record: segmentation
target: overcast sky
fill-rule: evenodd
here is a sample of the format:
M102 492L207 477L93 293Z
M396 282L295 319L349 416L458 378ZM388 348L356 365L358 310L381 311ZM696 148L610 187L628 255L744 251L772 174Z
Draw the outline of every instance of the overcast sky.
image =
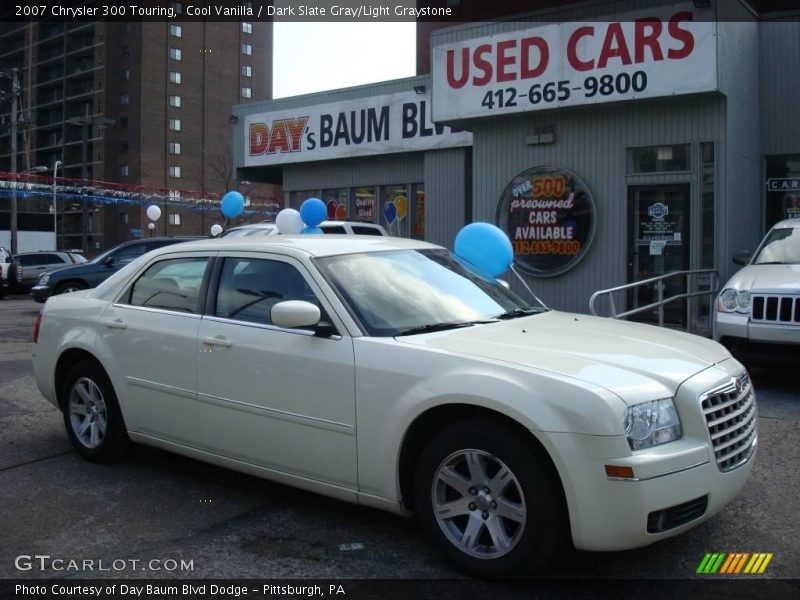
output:
M273 97L278 98L412 76L416 70L416 42L414 22L331 23L283 23L275 22L274 27Z

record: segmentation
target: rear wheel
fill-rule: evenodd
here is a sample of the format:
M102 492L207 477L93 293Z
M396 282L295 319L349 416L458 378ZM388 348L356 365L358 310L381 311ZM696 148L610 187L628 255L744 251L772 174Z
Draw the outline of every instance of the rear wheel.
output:
M415 509L419 520L437 548L453 563L468 574L491 578L531 576L532 571L543 566L562 545L566 538L566 511L560 484L552 466L542 450L524 433L514 427L498 422L471 420L454 424L439 433L424 450L417 464L414 493Z
M68 281L58 285L55 291L55 294L69 293L81 290L87 289L87 286L83 282L77 281Z
M115 462L125 457L129 452L131 445L113 388L108 377L100 365L92 360L85 360L75 365L67 375L62 391L62 410L68 437L78 452L89 461L103 463Z

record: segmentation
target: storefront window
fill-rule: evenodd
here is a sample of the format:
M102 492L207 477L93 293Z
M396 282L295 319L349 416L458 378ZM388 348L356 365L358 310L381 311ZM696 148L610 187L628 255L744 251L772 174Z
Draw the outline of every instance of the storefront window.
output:
M781 220L793 218L800 218L800 155L783 155L779 156L767 157L767 185L766 228L768 229Z
M409 233L409 203L406 185L396 185L383 187L381 217L380 222L390 235L400 237L408 237Z
M326 203L327 209L327 220L347 220L348 216L348 202L349 190L345 188L341 189L323 190L322 200Z
M299 210L302 204L306 199L314 197L319 197L321 193L317 190L311 190L309 191L295 191L290 193L290 207Z
M424 240L425 236L425 195L424 184L414 184L413 189L414 205L413 209L412 232L411 237L418 240Z
M648 147L628 148L628 173L636 174L683 171L690 171L690 147L687 143L683 145L675 145Z
M355 189L353 202L354 204L353 209L350 214L352 219L360 221L371 222L377 222L377 190L373 187L361 187Z

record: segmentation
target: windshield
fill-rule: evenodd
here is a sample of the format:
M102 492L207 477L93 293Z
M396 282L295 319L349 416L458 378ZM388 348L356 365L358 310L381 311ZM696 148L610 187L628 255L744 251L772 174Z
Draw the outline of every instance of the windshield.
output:
M762 245L760 250L754 259L752 264L800 264L800 227L793 227L791 228L785 228L773 229L767 236Z
M447 250L399 250L343 255L317 259L317 263L371 336L389 336L422 332L446 325L456 326L479 322L520 311L516 316L522 316L522 311L533 310L529 305L495 279L482 277L469 269Z

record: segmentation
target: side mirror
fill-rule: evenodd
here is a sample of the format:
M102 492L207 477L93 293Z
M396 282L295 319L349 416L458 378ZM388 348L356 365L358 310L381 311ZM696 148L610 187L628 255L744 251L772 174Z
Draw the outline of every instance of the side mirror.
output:
M271 320L273 324L279 327L291 329L316 326L320 321L321 315L320 308L310 302L295 300L290 300L277 303L271 308Z
M102 264L109 267L113 266L116 261L115 257L114 256L110 256L108 257L102 261Z
M751 258L751 252L748 250L741 250L733 253L732 261L736 264L744 266L748 264Z
M501 279L497 279L498 283L507 290L510 290L510 285L508 281Z

